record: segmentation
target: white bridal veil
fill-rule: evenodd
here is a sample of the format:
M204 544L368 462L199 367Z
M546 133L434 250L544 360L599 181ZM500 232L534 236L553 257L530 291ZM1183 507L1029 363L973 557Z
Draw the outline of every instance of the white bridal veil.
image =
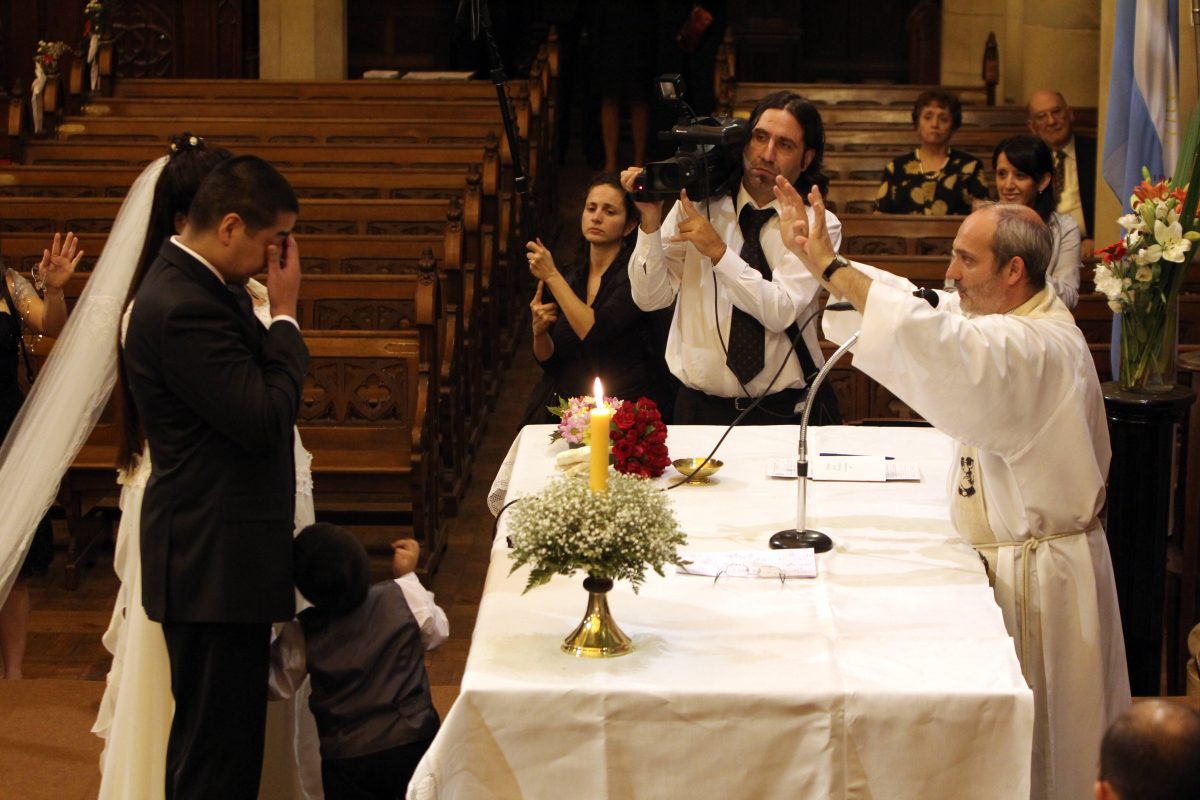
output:
M134 183L120 209L98 261L78 301L0 449L0 603L7 595L26 555L37 524L55 498L60 481L99 418L115 383L119 323L126 294L146 237L156 182L169 157L163 156L147 167Z

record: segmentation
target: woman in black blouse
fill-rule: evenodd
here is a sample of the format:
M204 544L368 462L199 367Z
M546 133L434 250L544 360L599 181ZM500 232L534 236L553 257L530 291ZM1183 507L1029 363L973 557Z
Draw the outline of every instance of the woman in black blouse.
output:
M911 117L920 142L915 150L897 157L887 164L876 198L878 212L891 214L968 215L976 202L988 199L988 191L983 166L973 155L950 147L950 139L962 122L961 103L954 94L941 90L929 90L922 93L915 102Z
M582 243L580 263L565 276L557 269L551 252L539 241L526 243L529 267L538 284L531 305L533 352L551 384L550 398L591 395L596 376L601 378L606 396L635 400L643 396L653 399L662 411L671 407L666 403L663 359L654 316L640 310L632 299L626 267L632 246L631 233L635 230L640 216L615 174L605 173L594 179L589 187L581 218ZM528 421L553 421L550 416Z

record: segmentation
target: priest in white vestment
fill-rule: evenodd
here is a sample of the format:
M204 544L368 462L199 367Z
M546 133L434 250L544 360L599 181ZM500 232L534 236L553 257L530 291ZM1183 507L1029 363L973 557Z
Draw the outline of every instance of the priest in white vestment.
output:
M905 279L838 257L823 229L822 198L810 192L811 224L797 192L782 180L777 191L784 209L781 231L786 243L835 297L847 299L860 314L826 312L823 325L829 338L840 343L861 328L853 363L959 443L949 479L954 527L982 555L1026 678L1035 695L1032 798L1089 798L1097 772L1099 745L1106 727L1130 705L1130 694L1113 572L1104 531L1097 517L1103 505L1111 453L1102 393L1088 346L1069 311L1044 280L1051 251L1051 233L1031 209L1012 205L989 205L968 216L957 233L947 277L957 282L957 293L939 292L937 308L913 293L916 287Z

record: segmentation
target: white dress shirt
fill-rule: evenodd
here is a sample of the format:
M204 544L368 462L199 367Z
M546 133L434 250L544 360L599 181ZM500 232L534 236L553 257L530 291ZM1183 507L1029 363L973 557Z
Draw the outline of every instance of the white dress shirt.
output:
M1056 207L1057 212L1068 215L1074 219L1080 232L1086 230L1080 189L1077 156L1074 136L1060 149L1065 155L1063 166L1063 184L1059 189L1059 200ZM1054 155L1058 159L1057 150Z
M743 239L738 223L739 212L748 203L757 208L743 186L739 188L736 204L727 194L695 205L700 214L705 214L727 247L724 256L715 264L688 242L671 242L678 229L679 203L670 210L658 231L647 234L639 228L638 239L628 267L633 300L645 312L668 307L678 297L666 346L666 361L670 370L685 386L718 397L756 396L806 385L786 330L793 323L800 323L817 310L821 285L782 243L778 213L764 225L759 239L772 275L769 281L739 256ZM726 363L731 311L733 304L762 322L766 333L764 369L747 384L745 393ZM802 335L816 366L823 364L816 327L809 324ZM841 247L841 225L836 216L826 210L826 223L835 248ZM783 361L787 363L776 382L768 388L773 375ZM765 207L779 208L774 200ZM807 208L811 226L813 209Z
M1053 244L1051 254L1051 261L1046 270L1046 282L1052 286L1055 292L1068 308L1074 308L1078 300L1082 263L1080 251L1081 245L1081 236L1079 227L1071 216L1053 212L1050 228Z
M173 244L195 259L205 267L224 284L229 284L226 280L216 268L206 259L195 251L182 244L177 234L169 238ZM277 320L285 320L291 324L299 330L300 326L295 318L289 315L276 315L271 317L267 324L267 328Z

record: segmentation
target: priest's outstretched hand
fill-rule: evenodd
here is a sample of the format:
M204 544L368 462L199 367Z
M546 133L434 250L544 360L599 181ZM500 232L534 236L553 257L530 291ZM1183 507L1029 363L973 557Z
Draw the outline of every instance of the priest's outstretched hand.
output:
M820 280L824 269L833 259L836 253L827 229L823 199L815 185L810 191L808 200L813 209L812 230L808 230L809 220L803 197L785 177L778 175L773 191L780 205L780 231L785 246L800 259L813 276Z

